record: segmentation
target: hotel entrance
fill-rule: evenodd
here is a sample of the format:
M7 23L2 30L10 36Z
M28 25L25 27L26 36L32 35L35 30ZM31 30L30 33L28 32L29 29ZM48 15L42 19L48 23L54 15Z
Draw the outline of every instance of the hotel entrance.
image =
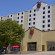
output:
M37 49L36 50L37 46L37 43L35 42L30 42L27 44L27 48L29 49L26 50L31 51L36 51Z

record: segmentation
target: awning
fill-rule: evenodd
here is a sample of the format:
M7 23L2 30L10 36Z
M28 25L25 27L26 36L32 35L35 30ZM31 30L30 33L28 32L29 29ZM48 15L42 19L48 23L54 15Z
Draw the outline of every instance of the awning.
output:
M11 46L14 47L21 47L17 45L15 46Z

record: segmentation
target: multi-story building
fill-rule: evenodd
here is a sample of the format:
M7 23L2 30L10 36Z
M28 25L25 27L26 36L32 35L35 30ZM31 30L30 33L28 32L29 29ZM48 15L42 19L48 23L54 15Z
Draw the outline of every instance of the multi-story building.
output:
M4 20L9 19L16 20L18 24L22 24L24 29L27 30L28 22L28 11L21 11L23 12L19 12L7 15L3 16L0 16L0 20Z
M38 1L33 7L32 9L27 12L29 13L28 16L29 14L28 19L28 27L32 27L32 26L41 30L46 30L44 31L50 30L54 30L55 28L54 29L55 24L53 24L55 20L54 19L55 14L54 16L55 12L55 4L49 5L43 2L40 2L41 4L39 8L37 7Z
M49 5L48 4L41 1L38 1L32 8L32 9L25 11L15 13L3 16L0 16L0 20L3 19L1 20L9 19L7 18L14 20L16 20L18 24L22 24L24 29L26 30L31 27L34 27L40 30L45 30L43 31L51 30L55 30L55 4ZM38 8L38 6L39 6L39 7Z
M12 19L12 20L16 20L18 24L22 24L23 25L23 27L25 29L25 35L21 43L22 46L21 46L22 51L55 51L55 4L49 5L48 4L41 1L39 1L32 7L32 9L26 11L18 12L13 14L5 15L5 16L0 16L0 20L5 20L5 19ZM35 28L30 28L30 27L35 27ZM30 29L28 29L29 27ZM54 31L52 31L53 29ZM47 31L50 30L50 31ZM27 29L28 29L28 30ZM27 31L26 30L27 30Z

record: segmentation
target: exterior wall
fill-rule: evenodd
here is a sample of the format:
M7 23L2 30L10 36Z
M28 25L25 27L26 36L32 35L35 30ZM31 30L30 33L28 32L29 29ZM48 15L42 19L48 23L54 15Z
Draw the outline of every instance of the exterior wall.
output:
M25 11L24 15L23 26L24 30L25 28L25 32L28 28L28 11Z
M15 13L11 16L13 16L12 19L12 20L16 20L17 22L17 13Z
M37 8L37 2L33 7L33 8L28 11L28 23L28 27L34 27L40 29L38 30L43 30L47 31L48 30L52 30L52 26L51 28L52 24L52 19L51 21L52 17L52 6L45 3L41 2L41 7L39 8ZM45 27L44 28L41 26L45 25ZM48 9L48 6L50 6L50 9ZM45 7L45 10L43 10L43 7ZM50 15L50 18L48 18L48 15ZM48 27L48 24L50 24L50 27ZM30 17L29 16L30 14L32 16ZM31 21L29 21L29 19L31 19ZM50 13L47 12L50 11ZM45 14L42 13L45 12ZM45 18L42 17L45 16ZM35 20L32 19L35 18ZM47 21L50 20L50 22ZM45 23L42 22L45 21ZM35 24L32 23L35 22ZM33 11L36 10L35 12ZM30 12L31 10L31 14ZM34 15L35 13L35 17ZM30 23L30 26L29 24Z
M31 15L31 17L28 16L28 20L31 19L31 21L28 21L28 28L29 27L33 27L37 28L41 30L46 30L46 28L43 29L42 27L43 23L42 24L43 19L43 15L47 16L46 15L46 14L43 14L43 10L44 11L46 12L44 13L47 13L47 8L46 7L49 6L45 3L41 2L41 6L38 10L37 5L37 3L35 4L31 10L31 14L29 9L29 15ZM44 6L45 8L45 10L44 10L43 9ZM35 25L32 23L35 22ZM30 22L31 24L30 26L29 24ZM35 18L35 20L32 19ZM33 11L36 10L35 12ZM46 22L45 25L46 27ZM35 17L34 15L35 13ZM46 21L46 20L45 19L45 21Z
M47 43L50 42L55 42L55 31L49 31L45 32L42 32L43 36L42 37L42 44L45 45L45 51L47 51Z
M50 42L55 42L55 31L40 31L34 28L34 33L31 39L30 40L29 35L30 29L25 32L25 35L23 39L22 46L22 51L27 51L27 43L30 42L37 42L37 46L35 47L37 47L37 51L42 51L43 48L42 47L44 44L44 51L47 51L47 43Z
M52 5L52 27L51 25L52 30L55 30L55 5Z
M28 29L30 27L32 27L32 13L32 9L28 10ZM29 21L29 19L31 19L31 21ZM31 16L31 17L29 17L30 14ZM31 14L30 12L31 10ZM30 26L29 24L30 23Z
M5 15L4 18L3 16L1 20L6 20L7 18Z
M28 25L28 11L22 11L24 12L20 12L11 14L3 16L1 16L0 19L1 21L1 17L2 17L2 21L3 20L9 19L16 20L18 24L22 24L24 29L27 30L28 28L27 29ZM19 13L19 15L17 14ZM22 15L22 13L23 13L23 14ZM19 17L19 20L18 18ZM22 21L22 22L21 23L21 21Z
M0 20L1 20L12 19L13 15L11 18L11 13L10 15L0 16ZM1 18L2 16L2 19Z
M29 34L30 30L26 31L25 34L24 38L23 39L22 47L22 51L27 51L27 43L30 42L37 42L37 51L42 51L41 40L41 31L36 31L38 30L34 29L34 33L31 39L29 38Z
M22 24L23 26L24 17L24 13L26 12L22 11L24 12L18 12L17 14L17 18L18 24ZM21 21L22 19L22 23ZM22 13L23 13L23 14L22 15ZM19 15L18 16L18 14L19 14ZM19 17L19 18L18 19L18 17Z
M33 8L33 10L36 9L36 19L35 23L36 21L35 27L41 30L45 30L47 29L43 28L42 27L43 24L46 26L46 24L47 23L42 23L43 19L43 16L46 16L46 11L47 9L46 8L47 4L42 2L41 1L41 6L38 10L37 5L37 3ZM45 7L45 10L43 10L43 7ZM45 14L43 14L43 11L45 11ZM34 15L34 12L33 13ZM33 17L34 17L34 16L33 15ZM46 20L45 19L45 21L46 21ZM33 21L32 20L32 22L33 22Z

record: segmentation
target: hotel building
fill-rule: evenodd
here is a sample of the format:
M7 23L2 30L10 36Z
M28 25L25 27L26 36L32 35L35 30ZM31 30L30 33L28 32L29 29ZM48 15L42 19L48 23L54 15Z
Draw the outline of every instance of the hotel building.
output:
M39 1L32 7L32 9L29 9L30 10L22 11L22 12L17 12L17 13L9 14L10 15L0 16L0 20L5 20L5 19L12 19L12 20L16 20L18 24L22 24L24 29L25 29L25 37L23 38L23 41L22 41L22 51L49 51L49 50L55 50L55 4L48 5L47 3L41 1ZM32 29L31 27L33 27ZM31 35L30 32L31 32ZM31 31L32 31L32 32Z

